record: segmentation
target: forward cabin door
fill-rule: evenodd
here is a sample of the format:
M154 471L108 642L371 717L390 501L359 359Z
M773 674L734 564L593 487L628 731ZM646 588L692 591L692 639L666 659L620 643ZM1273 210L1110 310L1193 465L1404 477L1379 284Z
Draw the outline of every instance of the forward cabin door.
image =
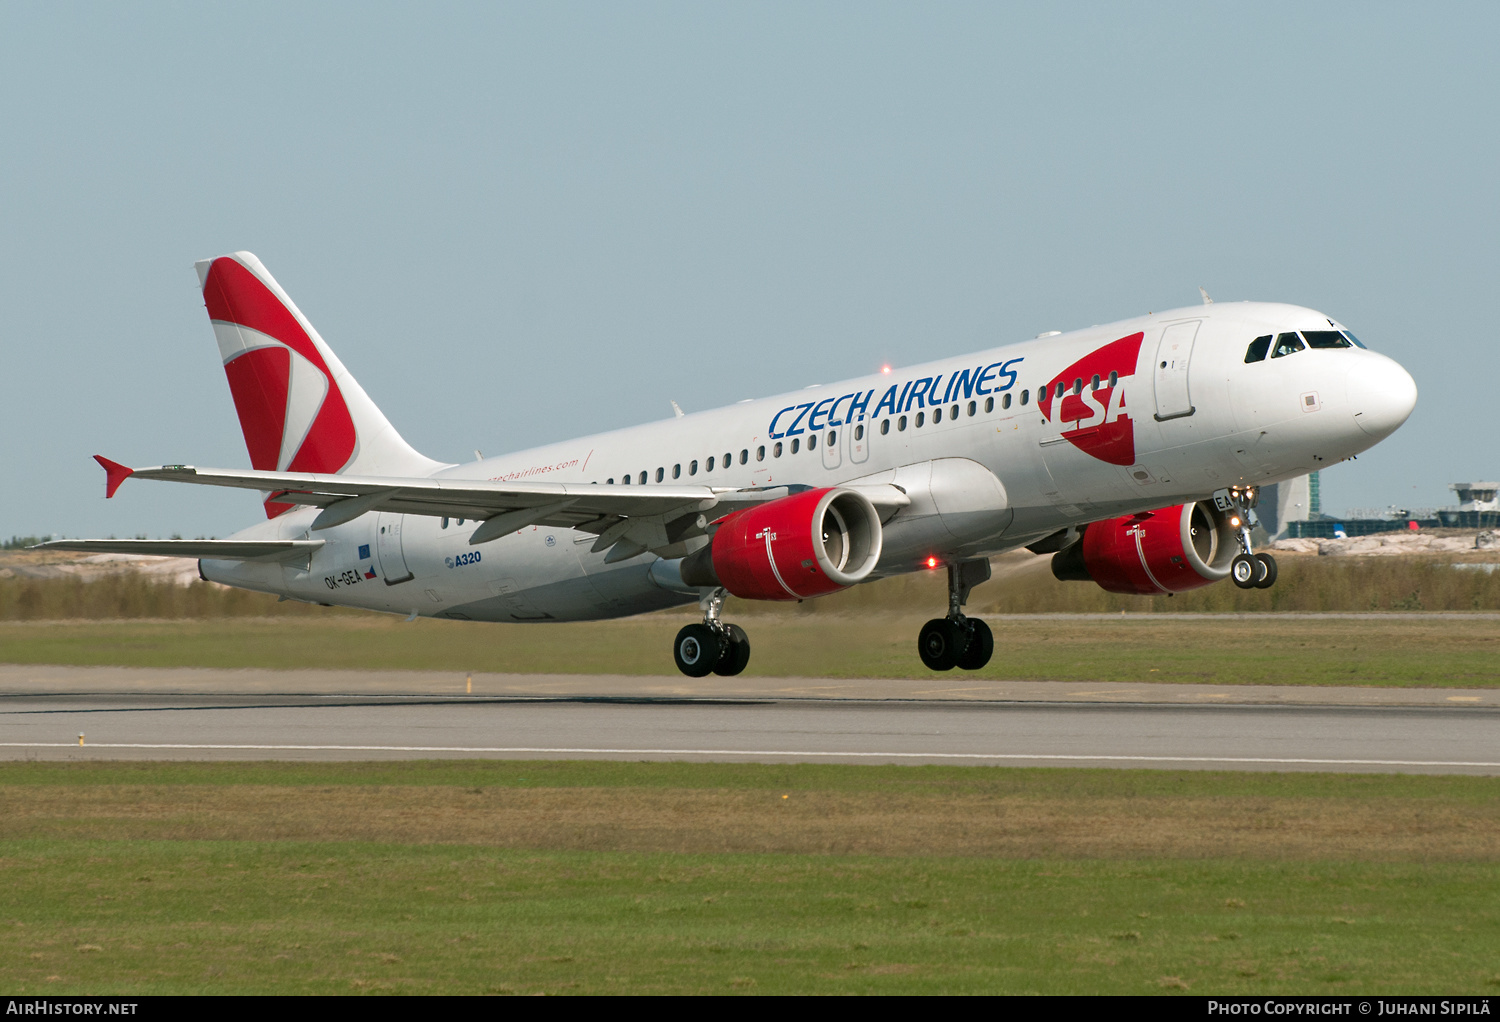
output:
M1155 416L1157 421L1192 415L1196 409L1192 405L1189 384L1189 368L1194 342L1201 320L1171 324L1164 330L1158 346L1154 371L1156 411Z
M378 514L377 523L377 552L381 568L381 573L387 585L394 585L413 579L413 574L409 569L405 560L402 537L403 515L383 512Z

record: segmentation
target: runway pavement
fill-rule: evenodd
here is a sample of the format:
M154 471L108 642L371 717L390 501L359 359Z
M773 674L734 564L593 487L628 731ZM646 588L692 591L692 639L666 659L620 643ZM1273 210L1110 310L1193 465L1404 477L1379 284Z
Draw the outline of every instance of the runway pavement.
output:
M330 760L458 757L979 764L1500 774L1500 707L1489 690L1302 689L1285 697L1257 687L1089 686L945 679L919 683L876 680L623 678L619 676L474 676L472 680L448 675L405 677L353 672L234 672L8 667L0 669L0 758L66 760L121 759L279 759Z

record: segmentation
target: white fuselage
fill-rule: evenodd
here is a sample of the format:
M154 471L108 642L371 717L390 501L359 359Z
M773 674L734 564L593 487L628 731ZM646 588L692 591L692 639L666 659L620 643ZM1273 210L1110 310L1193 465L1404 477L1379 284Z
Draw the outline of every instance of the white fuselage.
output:
M1363 348L1313 349L1247 363L1246 348L1257 336L1339 328L1319 312L1294 306L1258 303L1225 303L1175 310L716 409L442 469L443 478L576 483L692 483L720 487L894 483L912 500L885 524L883 554L873 578L912 571L937 561L987 556L1022 546L1071 525L1198 500L1232 483L1268 484L1340 462L1372 446L1404 422L1416 399L1410 376L1392 360ZM467 541L479 522L371 513L315 535L326 541L308 563L204 561L206 578L310 601L410 614L491 621L596 619L632 614L697 600L652 553L611 564L592 550L595 534L538 525L474 547ZM1059 380L1059 374L1110 344L1140 335L1137 350L1112 387L1107 373ZM303 507L243 531L243 538L308 538L317 509Z

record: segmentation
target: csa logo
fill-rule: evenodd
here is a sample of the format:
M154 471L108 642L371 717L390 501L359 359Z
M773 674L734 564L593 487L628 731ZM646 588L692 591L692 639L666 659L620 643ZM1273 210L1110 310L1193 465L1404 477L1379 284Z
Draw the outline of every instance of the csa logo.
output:
M1044 419L1057 424L1061 436L1086 454L1111 464L1129 466L1135 463L1133 423L1126 404L1124 381L1134 376L1143 335L1139 332L1110 343L1088 354L1063 370L1050 381L1038 403ZM1060 386L1063 396L1057 397Z
M214 329L253 467L265 471L337 473L353 459L357 442L355 426L343 396L315 342L286 305L254 273L229 256L214 260L205 281L203 295ZM295 506L275 500L265 502L269 518Z

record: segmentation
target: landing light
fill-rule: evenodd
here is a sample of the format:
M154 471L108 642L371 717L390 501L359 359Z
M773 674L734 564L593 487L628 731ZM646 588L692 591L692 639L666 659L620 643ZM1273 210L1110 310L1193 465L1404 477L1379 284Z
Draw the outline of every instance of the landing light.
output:
M1236 528L1240 527L1242 521L1237 517L1232 517L1230 521L1232 526Z

